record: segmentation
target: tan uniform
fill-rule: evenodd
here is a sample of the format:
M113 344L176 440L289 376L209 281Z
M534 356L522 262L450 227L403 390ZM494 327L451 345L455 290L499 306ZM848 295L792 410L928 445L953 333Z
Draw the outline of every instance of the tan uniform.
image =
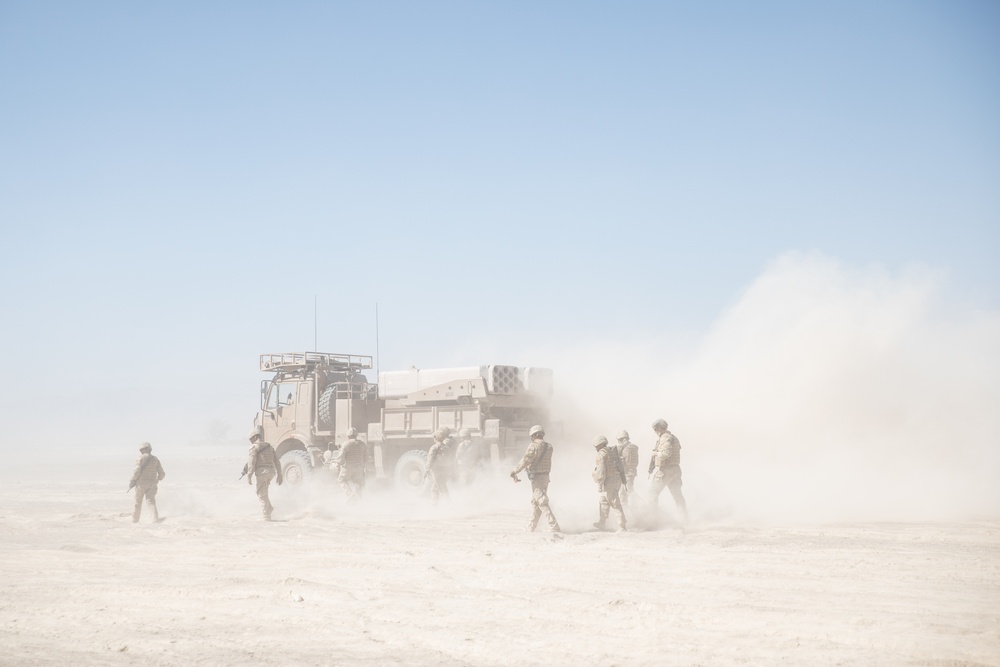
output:
M428 453L427 465L425 476L429 476L431 480L431 486L430 493L432 501L436 504L441 495L448 496L448 479L451 475L452 465L452 454L446 441L434 442Z
M680 442L670 431L665 431L658 439L654 450L653 463L655 471L650 489L650 502L655 509L657 505L659 496L664 488L668 488L682 514L686 515L686 503L681 490L682 484L680 461Z
M270 521L273 508L270 502L268 489L272 480L276 477L279 485L283 482L281 469L275 452L270 444L258 441L251 446L248 456L247 471L248 484L252 484L252 477L257 476L256 493L260 502L264 519Z
M349 502L359 501L364 495L365 479L366 448L365 443L355 438L351 438L341 447L339 460L340 468L338 479L344 490Z
M159 521L158 512L155 501L158 482L164 478L165 474L159 459L147 451L141 455L137 461L135 470L130 481L135 487L135 503L132 518L134 522L138 522L141 516L142 502L144 498L149 506L155 523Z
M529 530L534 531L542 514L546 516L550 531L555 532L561 531L559 525L549 505L547 490L549 485L553 447L542 439L532 441L518 465L514 470L514 474L526 469L532 485L532 516L528 525Z
M616 511L620 530L626 530L626 521L619 495L622 485L620 473L613 460L614 453L610 451L608 447L601 447L598 451L592 476L598 487L600 500L599 507L599 521L593 525L599 529L603 529L612 508Z
M639 447L630 441L625 443L616 445L615 448L618 452L621 461L625 470L626 478L626 483L622 485L619 494L623 507L627 507L629 498L634 492L634 481L637 477L637 473L639 460Z

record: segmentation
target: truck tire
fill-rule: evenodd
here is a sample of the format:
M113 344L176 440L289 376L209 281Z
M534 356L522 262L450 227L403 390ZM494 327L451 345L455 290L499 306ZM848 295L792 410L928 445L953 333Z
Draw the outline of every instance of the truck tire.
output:
M427 452L420 450L410 450L401 455L395 465L394 472L394 480L397 488L413 492L421 492L430 484L424 476L427 463Z
M327 430L332 430L335 418L336 396L336 390L337 388L335 384L331 384L324 389L319 398L318 403L318 411L319 423L321 427Z
M290 450L281 457L280 463L282 468L283 484L288 484L294 486L302 483L312 473L312 467L310 457L305 451L299 450Z

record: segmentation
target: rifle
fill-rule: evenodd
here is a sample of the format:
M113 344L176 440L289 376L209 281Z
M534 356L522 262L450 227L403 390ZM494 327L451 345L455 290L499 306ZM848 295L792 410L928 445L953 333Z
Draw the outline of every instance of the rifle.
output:
M244 464L241 474L238 480L239 481L240 481L247 475L248 471L248 464Z
M133 489L137 484L137 480L146 466L153 459L151 454L140 466L138 471L134 474L134 479L130 480L130 484L126 492L127 493Z
M648 471L648 476L651 476L656 467L655 463L656 457L656 451L654 450L650 460Z

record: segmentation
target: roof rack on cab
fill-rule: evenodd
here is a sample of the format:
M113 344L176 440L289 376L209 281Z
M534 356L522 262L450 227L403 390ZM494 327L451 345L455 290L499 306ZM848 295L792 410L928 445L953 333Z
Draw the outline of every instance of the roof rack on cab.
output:
M281 353L261 354L259 359L260 371L296 370L314 367L323 367L341 370L363 370L372 368L372 355L359 355L313 352L296 353Z

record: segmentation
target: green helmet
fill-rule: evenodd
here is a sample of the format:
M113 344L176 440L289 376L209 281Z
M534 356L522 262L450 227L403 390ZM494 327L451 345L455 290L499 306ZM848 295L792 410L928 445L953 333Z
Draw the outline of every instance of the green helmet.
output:
M608 446L608 439L604 436L599 436L593 439L593 446L597 449Z
M667 429L667 422L661 418L653 422L652 427L653 429L660 428Z
M622 430L618 433L617 438L617 440L627 440L630 438L629 434L626 430Z
M529 437L533 438L537 435L544 437L545 433L543 427L540 425L535 425L530 428L529 433Z

